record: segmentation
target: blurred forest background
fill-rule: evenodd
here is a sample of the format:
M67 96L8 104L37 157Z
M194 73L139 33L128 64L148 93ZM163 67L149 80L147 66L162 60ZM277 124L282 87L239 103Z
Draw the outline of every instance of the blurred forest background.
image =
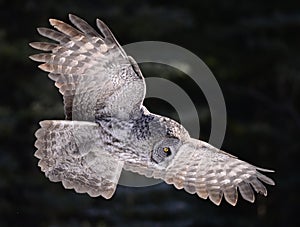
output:
M300 60L300 4L298 0L281 1L215 0L207 1L175 0L169 1L107 0L73 1L0 0L0 62L1 68L0 87L0 226L200 226L300 226L298 214L300 199L299 195L300 109ZM219 83L225 98L228 116L227 129L223 149L253 164L276 170L275 174L267 174L276 181L276 187L268 186L269 197L258 196L254 205L240 199L235 208L224 202L218 207L212 203L165 184L144 188L130 188L119 186L113 198L108 201L102 198L91 198L86 195L77 194L72 190L65 190L60 183L52 183L41 172L37 165L38 160L34 156L34 133L38 127L38 121L45 119L64 119L62 98L46 74L37 68L37 64L29 60L27 56L38 52L28 47L29 42L42 40L36 31L36 27L48 26L48 18L55 18L67 21L68 13L73 13L87 20L93 26L97 17L106 22L115 34L121 45L138 41L155 40L177 44L196 54L209 66ZM174 81L187 91L197 106L200 117L202 140L208 140L210 132L210 119L209 110L204 96L194 84L184 75L175 70L141 65L145 76L160 75ZM176 114L169 104L155 99L149 99L144 103L151 111L176 118Z

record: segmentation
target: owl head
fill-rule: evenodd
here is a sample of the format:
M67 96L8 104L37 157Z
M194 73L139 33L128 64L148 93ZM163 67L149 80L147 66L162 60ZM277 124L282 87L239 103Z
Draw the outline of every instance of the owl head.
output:
M163 130L163 136L159 138L159 140L154 143L151 155L151 161L162 166L167 166L170 162L175 156L179 149L185 141L187 141L190 137L186 129L181 125L175 121L171 119L165 117L159 120L161 125L160 125Z
M174 138L165 138L161 140L154 145L152 153L151 158L152 161L158 164L167 166L169 163L174 157L182 143L179 138Z

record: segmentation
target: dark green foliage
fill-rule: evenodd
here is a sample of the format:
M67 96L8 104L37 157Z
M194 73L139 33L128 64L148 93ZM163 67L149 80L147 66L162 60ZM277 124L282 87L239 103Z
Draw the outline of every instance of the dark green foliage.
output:
M300 5L298 0L284 1L239 1L235 0L191 1L140 1L134 0L94 1L68 1L1 0L0 5L0 62L1 66L0 91L0 226L165 226L290 226L299 224L297 214L300 202L299 191L300 186L298 155L300 151L299 133L300 129ZM36 52L28 46L28 42L41 40L34 28L41 26L48 26L48 18L66 19L69 12L85 18L92 25L97 16L108 24L121 44L146 40L158 40L177 44L188 49L196 54L210 67L217 79L224 93L228 114L227 132L223 148L242 159L258 165L276 170L275 174L270 175L278 185L268 187L269 193L267 199L259 195L254 205L240 200L235 208L223 202L219 208L209 202L175 189L171 186L159 185L147 188L133 188L119 187L114 197L109 202L102 198L93 198L63 189L62 184L48 182L37 166L37 159L33 157L34 149L34 133L41 119L63 119L62 98L46 74L37 69L37 65L29 60L28 56ZM191 81L177 71L162 67L152 69L146 65L142 67L145 76L162 75L185 88L196 104L201 118L201 138L207 141L210 131L210 119L207 104L203 95ZM176 114L170 106L154 100L146 100L145 104L151 111L176 118Z

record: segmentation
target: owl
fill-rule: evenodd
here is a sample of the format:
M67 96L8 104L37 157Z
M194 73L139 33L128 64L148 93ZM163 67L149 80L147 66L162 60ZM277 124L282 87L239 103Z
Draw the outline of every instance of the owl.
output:
M254 166L201 140L193 139L182 125L169 118L151 113L143 105L146 90L144 78L138 65L132 57L128 56L117 41L108 27L100 19L96 20L99 33L82 19L70 14L71 25L59 20L53 19L49 20L54 29L44 28L37 28L39 34L56 42L32 42L29 46L45 52L29 56L32 60L43 63L38 67L47 73L63 96L65 120L47 120L40 122L40 127L36 132L35 155L39 160L38 165L50 181L61 182L65 188L74 190L79 193L87 193L93 197L101 196L107 199L112 197L116 189L122 170L130 171L150 178L161 179L168 184L172 184L178 189L184 189L187 193L195 194L204 199L209 198L214 204L219 205L223 197L231 205L236 205L239 191L242 198L253 203L255 199L255 192L267 196L267 190L263 183L274 186L274 181L260 172L271 172L273 171Z

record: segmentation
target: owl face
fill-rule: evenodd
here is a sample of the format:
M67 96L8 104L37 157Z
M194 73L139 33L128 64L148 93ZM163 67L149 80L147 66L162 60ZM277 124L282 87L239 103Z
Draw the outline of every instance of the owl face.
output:
M158 164L163 164L167 165L170 162L177 152L181 144L180 140L177 138L164 138L164 139L160 141L154 145L152 153L151 158L152 161Z

